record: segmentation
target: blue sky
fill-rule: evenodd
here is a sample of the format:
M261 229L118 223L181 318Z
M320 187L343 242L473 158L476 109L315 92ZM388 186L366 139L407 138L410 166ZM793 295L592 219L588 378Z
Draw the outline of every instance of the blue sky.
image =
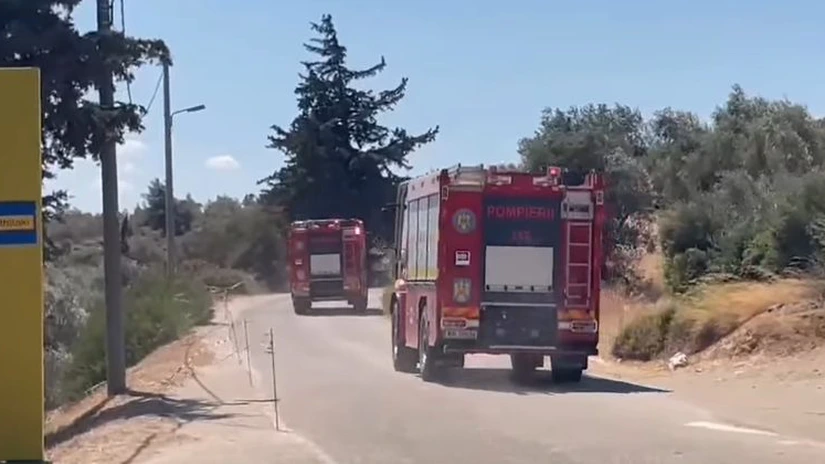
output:
M825 114L825 67L820 46L825 42L824 5L812 1L750 2L725 0L657 1L456 0L401 2L370 0L299 0L275 2L267 0L125 0L127 34L164 39L173 52L172 109L205 103L207 111L176 116L174 138L176 196L190 193L201 202L223 194L237 197L260 190L255 182L281 165L282 154L265 148L270 124L288 125L296 113L293 90L298 80L299 61L308 57L301 44L312 36L308 25L325 13L332 14L342 43L348 47L350 65L366 68L385 55L389 68L368 84L375 89L394 86L402 76L410 77L408 96L383 122L417 132L438 124L442 131L437 141L412 155L413 173L458 163L496 163L516 160L516 142L536 129L542 109L598 102L631 104L647 114L666 106L694 111L706 118L725 98L732 84L738 81L748 93L806 103L814 114ZM121 208L134 208L152 178L163 176L162 102L159 94L145 122L147 131L131 137L119 152ZM69 189L74 207L93 212L101 211L99 172L95 164L82 162L46 186ZM160 74L159 67L140 70L131 92L136 103L148 104ZM82 30L94 27L94 1L86 0L75 16Z

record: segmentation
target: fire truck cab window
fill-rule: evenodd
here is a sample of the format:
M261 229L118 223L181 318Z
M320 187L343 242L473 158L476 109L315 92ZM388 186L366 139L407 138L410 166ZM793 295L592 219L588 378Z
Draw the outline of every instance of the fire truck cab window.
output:
M401 234L398 247L399 249L399 255L397 258L402 264L403 268L407 268L408 246L409 223L410 213L410 208L403 204L399 207L403 210L400 213L400 226Z
M418 226L418 200L414 200L409 203L409 228L408 249L407 260L408 278L411 280L418 280L418 267L417 265L419 253Z
M437 256L439 229L438 225L439 211L439 207L440 203L438 199L438 195L432 195L428 197L428 234L426 279L429 280L436 280L438 272Z
M418 231L417 236L417 249L416 276L416 280L422 280L426 279L427 267L427 242L428 232L427 228L428 218L427 211L428 203L427 198L422 198L417 201L417 219L418 217L417 227Z
M412 280L435 280L437 276L437 261L438 223L440 203L436 194L410 201L407 206L407 214L403 215L402 234L402 240L401 251L402 259L406 259L407 279Z

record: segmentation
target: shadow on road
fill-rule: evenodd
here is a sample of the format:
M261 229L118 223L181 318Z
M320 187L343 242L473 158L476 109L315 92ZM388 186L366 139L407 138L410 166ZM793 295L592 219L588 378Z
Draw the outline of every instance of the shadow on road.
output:
M126 420L137 417L146 416L172 417L181 422L218 420L226 418L230 415L213 412L217 405L209 401L186 400L176 399L160 394L137 391L131 391L126 395L114 398L106 398L78 418L69 425L47 434L44 439L47 448L57 445L106 423L118 420Z
M511 369L485 368L466 368L451 370L440 384L448 387L518 394L520 395L541 394L604 393L622 394L635 393L667 393L671 391L618 380L585 375L579 383L569 383L561 384L553 383L550 370L538 370L533 378L527 381L518 381L512 377Z
M373 317L382 316L384 311L374 308L369 308L363 311L358 311L351 307L346 306L344 307L334 307L312 308L301 316L314 316L318 317L337 316L342 316Z

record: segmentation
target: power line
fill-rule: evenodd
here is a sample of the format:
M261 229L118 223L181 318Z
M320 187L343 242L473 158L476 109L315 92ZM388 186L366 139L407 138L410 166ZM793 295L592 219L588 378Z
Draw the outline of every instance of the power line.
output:
M151 98L144 111L144 116L148 114L155 100L161 85L163 78L163 73L161 70L157 81Z
M120 13L121 31L125 39L126 33L125 8L125 0L119 0L120 9ZM132 94L130 82L127 80L126 85L127 83L127 92L130 105L133 104ZM114 0L112 0L112 7Z

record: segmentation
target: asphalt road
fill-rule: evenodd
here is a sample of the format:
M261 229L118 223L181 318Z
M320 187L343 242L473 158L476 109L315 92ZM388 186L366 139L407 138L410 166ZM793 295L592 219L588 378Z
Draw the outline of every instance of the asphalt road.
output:
M712 412L679 400L668 392L590 374L578 386L556 386L544 376L529 386L518 386L509 379L509 358L478 355L468 358L466 369L455 372L445 384L425 383L415 375L396 373L391 366L388 320L379 313L380 289L370 294L372 311L363 316L330 303L306 316L295 316L288 295L274 295L260 299L238 316L249 320L249 335L252 342L252 363L263 383L258 388L271 389L271 360L265 349L269 329L274 327L281 416L287 427L311 441L336 463L427 464L585 463L590 464L635 463L688 463L713 464L825 462L825 445L771 432L742 428L717 420Z

